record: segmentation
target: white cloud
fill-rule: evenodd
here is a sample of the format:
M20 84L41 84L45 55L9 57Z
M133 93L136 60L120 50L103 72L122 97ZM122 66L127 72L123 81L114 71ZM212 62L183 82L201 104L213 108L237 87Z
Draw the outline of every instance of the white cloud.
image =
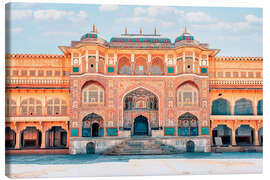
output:
M179 16L180 15L184 15L184 11L178 9L174 7L160 6L151 6L147 8L139 7L135 8L134 11L134 15L137 16L142 16L147 15L151 17L155 17L167 15L175 15Z
M33 12L31 11L33 10L13 10L7 9L6 14L6 18L9 20L19 20L29 17L31 17Z
M56 37L63 36L61 37L65 36L68 37L73 36L78 34L74 32L44 32L43 35L49 37Z
M108 11L114 11L118 9L118 5L112 5L104 4L100 6L99 7L99 11L103 12Z
M206 14L207 13L201 12L188 12L190 13L185 14L185 19L190 22L196 23L209 22L213 22L215 19Z
M23 28L19 27L15 28L11 28L11 32L14 33L19 33L23 31Z
M79 11L79 13L77 13L73 11L61 11L54 9L48 9L46 10L38 10L33 13L34 19L39 20L58 20L62 18L65 18L73 22L76 22L81 21L87 18L88 16L88 14L84 11Z
M254 15L250 14L245 17L245 18L248 23L261 23L262 22L262 18L260 18Z

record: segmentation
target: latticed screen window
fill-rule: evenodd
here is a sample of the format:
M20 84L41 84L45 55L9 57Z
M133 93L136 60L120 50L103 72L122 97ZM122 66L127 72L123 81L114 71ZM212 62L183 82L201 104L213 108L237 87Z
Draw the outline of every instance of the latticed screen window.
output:
M261 72L256 72L256 76L257 78L261 78Z
M60 76L60 71L55 71L55 76Z
M16 101L8 99L6 102L6 112L8 116L15 116L16 114Z
M225 75L226 78L230 78L231 76L231 72L226 72Z
M44 71L40 70L38 72L38 76L44 76Z
M246 77L246 72L241 72L241 77L244 78Z
M47 76L52 76L52 71L47 71Z
M253 78L254 77L253 72L248 72L248 76L249 78Z
M89 85L83 89L82 95L82 99L83 103L103 103L104 101L104 92L103 88L95 84L90 84L92 85Z
M223 77L223 72L218 72L217 77Z
M21 108L21 114L24 115L41 115L42 113L42 108L41 101L33 98L28 98L30 99L26 99L22 101Z
M186 83L178 88L177 93L177 102L178 106L183 106L198 105L198 92L197 88L193 85L189 83Z
M234 78L238 78L239 77L239 73L237 72L233 72L233 76Z
M36 75L36 71L35 70L31 70L30 72L30 76L35 76Z
M12 74L14 76L18 76L18 70L14 70Z
M61 99L56 98L54 99L48 100L47 103L47 114L50 115L66 115L67 113L67 105L66 101Z
M21 73L22 76L27 76L27 70L22 70Z

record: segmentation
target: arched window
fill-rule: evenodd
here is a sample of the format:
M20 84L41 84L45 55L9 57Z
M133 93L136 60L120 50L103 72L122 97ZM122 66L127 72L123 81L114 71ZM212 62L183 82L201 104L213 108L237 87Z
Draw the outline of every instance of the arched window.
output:
M154 75L161 75L163 72L163 64L161 59L160 58L156 58L152 60L151 69L151 74Z
M215 100L212 103L212 115L231 115L230 106L230 104L226 99L220 98Z
M193 84L189 83L185 83L178 88L177 93L177 105L180 106L191 106L198 105L198 90Z
M183 114L178 118L178 135L181 136L198 136L198 121L197 117L192 114L188 112Z
M138 75L143 75L147 74L147 64L146 59L142 58L139 58L135 60L135 74Z
M127 75L131 74L130 63L129 59L128 59L124 57L120 59L119 58L118 65L118 72L119 74L123 74Z
M82 93L82 102L88 104L95 104L97 103L104 104L104 91L103 87L102 87L99 85L95 83L92 83L83 88Z
M16 109L17 105L16 107L16 101L11 99L7 99L6 104L6 112L8 116L15 116L16 114Z
M47 101L47 114L50 115L66 115L67 113L67 105L66 101L61 99L55 98L56 99L51 99Z
M250 100L243 98L238 100L237 100L235 104L234 111L235 109L235 115L253 115L253 109L252 102Z
M263 115L263 100L262 99L258 101L257 108L257 115Z
M26 116L31 115L41 115L42 113L42 106L41 101L33 98L29 98L24 100L23 100L21 104L21 114Z

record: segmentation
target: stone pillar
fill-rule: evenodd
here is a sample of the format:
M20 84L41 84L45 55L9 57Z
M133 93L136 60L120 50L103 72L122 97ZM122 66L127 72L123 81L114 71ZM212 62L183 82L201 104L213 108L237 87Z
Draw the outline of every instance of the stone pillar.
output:
M42 131L41 132L42 136L41 143L41 148L45 148L45 140L46 136L44 135L46 135L46 131L44 130Z
M66 129L67 134L66 147L67 148L69 148L69 142L70 136L69 138L70 134L70 133L68 129Z
M20 133L22 132L19 131L17 132L16 133L16 140L15 149L20 149L21 140L21 136Z
M253 131L254 135L254 138L253 145L258 146L259 145L258 136L258 129L254 129L254 133Z
M232 146L235 146L236 145L236 141L235 130L236 129L232 128Z

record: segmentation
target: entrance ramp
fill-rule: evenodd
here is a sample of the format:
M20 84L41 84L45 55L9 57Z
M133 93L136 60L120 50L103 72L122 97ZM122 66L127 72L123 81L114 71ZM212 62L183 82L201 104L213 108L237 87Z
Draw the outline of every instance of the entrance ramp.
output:
M173 154L180 153L180 151L178 150L173 146L162 143L162 141L157 138L141 136L135 136L133 137L128 139L116 146L102 153L105 155L150 155Z

